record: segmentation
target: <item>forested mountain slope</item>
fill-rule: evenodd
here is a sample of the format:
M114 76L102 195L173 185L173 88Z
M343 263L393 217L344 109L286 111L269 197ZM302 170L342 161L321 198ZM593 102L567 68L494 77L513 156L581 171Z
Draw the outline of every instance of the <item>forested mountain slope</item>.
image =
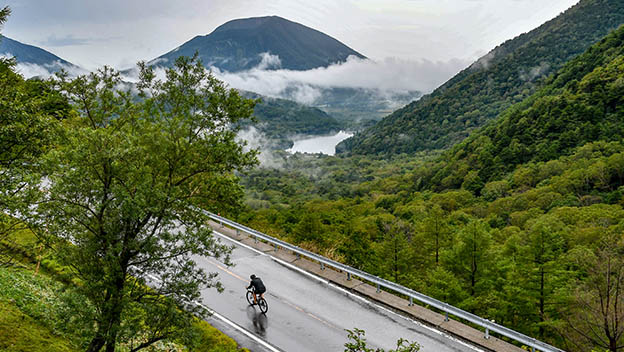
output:
M414 289L557 346L567 351L619 351L624 341L624 331L621 327L623 291L616 288L624 286L624 209L624 25L598 42L547 79L539 90L442 155L402 155L391 158L361 155L339 158L321 158L311 161L300 156L290 158L281 169L255 171L243 182L249 187L247 204L250 210L239 218L243 223Z
M578 147L590 142L601 141L620 141L624 135L624 25L567 64L558 72L549 78L541 89L528 99L508 109L496 120L444 154L443 162L439 162L429 169L431 178L424 177L421 187L432 187L438 190L463 187L478 193L486 182L499 179L519 165L529 162L549 161L571 153Z
M506 42L493 50L430 94L394 112L372 127L339 144L337 151L359 154L407 153L423 150L446 148L462 140L474 129L482 126L513 104L521 101L532 94L540 84L540 80L560 68L568 61L585 50L624 22L624 2L620 0L581 0L578 4L534 30Z

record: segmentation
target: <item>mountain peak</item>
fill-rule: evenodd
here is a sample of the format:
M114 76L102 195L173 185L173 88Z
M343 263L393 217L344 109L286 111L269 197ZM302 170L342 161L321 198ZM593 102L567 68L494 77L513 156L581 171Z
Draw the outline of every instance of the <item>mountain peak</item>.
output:
M232 72L246 70L256 67L261 63L264 55L269 54L279 57L282 68L293 70L307 70L319 67L326 67L334 63L345 62L348 57L353 55L362 59L366 57L337 40L319 31L277 16L266 16L231 20L225 23L206 36L197 36L172 51L161 56L152 61L162 63L166 66L170 66L178 56L192 56L196 51L205 65Z
M262 17L255 17L231 20L221 25L214 30L213 33L221 31L234 30L249 30L256 29L266 24L272 25L286 23L290 24L301 25L278 16L266 16Z

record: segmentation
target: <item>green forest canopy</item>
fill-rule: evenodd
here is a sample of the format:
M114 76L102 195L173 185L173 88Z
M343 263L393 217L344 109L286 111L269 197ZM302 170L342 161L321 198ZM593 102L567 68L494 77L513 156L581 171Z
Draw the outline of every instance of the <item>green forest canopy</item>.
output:
M527 98L541 85L541 79L558 70L570 59L584 51L624 22L624 2L617 0L581 0L578 4L534 30L519 36L500 45L478 61L458 74L432 93L396 111L376 124L341 143L337 148L337 152L359 154L384 154L413 153L417 151L447 148L464 139L470 132L484 125L510 106Z
M258 169L242 180L248 190L247 210L238 219L249 226L409 287L570 351L606 350L615 351L623 346L624 327L615 322L624 320L624 295L616 288L624 283L624 158L622 92L624 77L624 26L603 39L557 72L535 94L504 112L500 119L477 131L466 141L439 155L399 156L392 158L362 156L313 158L309 156L295 156L285 159L281 169ZM582 333L591 328L599 332L595 336Z

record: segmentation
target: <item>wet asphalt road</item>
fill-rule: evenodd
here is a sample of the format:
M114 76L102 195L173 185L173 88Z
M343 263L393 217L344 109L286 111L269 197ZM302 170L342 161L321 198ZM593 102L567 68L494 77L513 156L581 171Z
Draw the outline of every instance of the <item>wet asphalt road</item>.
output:
M343 351L347 336L345 329L359 328L366 332L365 337L370 347L394 348L398 339L403 338L420 343L422 352L475 351L472 347L388 310L327 283L325 281L278 263L269 256L245 247L222 236L224 243L237 245L232 256L233 267L227 267L213 258L196 258L197 263L209 272L217 272L226 290L220 294L214 289L202 290L202 298L206 306L271 345L264 346L214 316L208 320L218 328L231 335L242 345L253 351ZM248 306L245 296L251 273L261 277L267 288L265 296L270 309L265 316L256 306Z

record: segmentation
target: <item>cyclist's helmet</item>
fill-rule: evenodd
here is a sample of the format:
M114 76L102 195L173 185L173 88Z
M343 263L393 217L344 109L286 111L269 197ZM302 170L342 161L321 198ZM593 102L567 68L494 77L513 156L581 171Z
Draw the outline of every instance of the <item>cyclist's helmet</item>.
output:
M253 274L250 276L250 280L251 278L252 280L256 278L255 274Z

